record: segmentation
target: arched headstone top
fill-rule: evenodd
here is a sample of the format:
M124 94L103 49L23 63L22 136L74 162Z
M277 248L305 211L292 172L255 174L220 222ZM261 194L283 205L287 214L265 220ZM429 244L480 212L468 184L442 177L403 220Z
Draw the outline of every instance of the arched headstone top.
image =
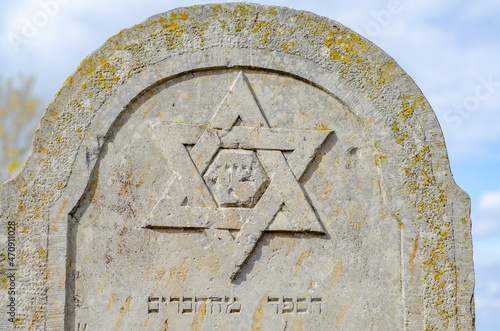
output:
M1 215L5 230L13 223L16 258L3 268L15 270L18 284L15 326L54 329L116 329L161 328L167 319L173 328L232 329L240 327L254 330L283 328L283 323L306 323L316 330L374 328L421 330L427 328L473 329L473 269L468 196L453 182L441 129L432 110L419 88L397 63L380 48L340 23L308 12L255 4L227 3L180 8L154 16L108 39L101 47L82 61L48 106L35 135L32 150L23 171L3 186ZM6 230L6 253L12 233Z

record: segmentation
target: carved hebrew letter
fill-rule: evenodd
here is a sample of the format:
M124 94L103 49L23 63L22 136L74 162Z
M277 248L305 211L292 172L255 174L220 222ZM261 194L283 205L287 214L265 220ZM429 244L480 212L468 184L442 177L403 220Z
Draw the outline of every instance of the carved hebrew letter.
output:
M191 297L182 297L180 308L181 314L190 313L194 312L193 311L193 298Z
M280 314L281 309L280 308L280 299L278 298L272 297L268 297L267 302L269 305L273 306L274 310L276 314Z
M159 313L159 304L160 298L158 297L148 297L148 314L155 313Z
M222 301L223 301L221 297L212 297L211 296L209 306L210 304L210 313L213 314L221 314L222 312Z
M322 310L322 298L311 298L310 301L309 307L309 311L310 313L314 313L316 312L319 314L321 314Z
M296 304L296 312L299 313L307 313L308 309L307 301L306 298L299 298L298 296Z
M293 313L295 305L294 306L293 298L287 298L283 297L282 311L284 315L285 314Z
M228 307L227 309L227 313L229 314L240 313L241 311L241 304L238 302L236 297L233 297L232 302Z

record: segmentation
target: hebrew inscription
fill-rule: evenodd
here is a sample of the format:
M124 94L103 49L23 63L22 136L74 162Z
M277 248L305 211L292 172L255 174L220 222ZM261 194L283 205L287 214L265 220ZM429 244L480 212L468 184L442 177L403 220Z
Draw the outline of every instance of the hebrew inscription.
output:
M222 315L239 314L242 308L240 302L236 297L220 296L182 296L178 297L174 296L167 297L161 296L148 297L148 314L153 314L164 313L164 311L171 312L182 315L185 314L196 314L199 310L203 305L207 314L214 315Z
M332 130L315 131L278 129L272 129L264 116L245 74L240 72L232 84L224 100L216 111L208 126L164 122L163 137L155 137L159 148L163 150L165 155L175 155L178 175L168 185L163 195L143 223L143 228L203 228L230 277L233 281L265 230L324 233L323 227L299 182L301 177ZM273 227L272 223L284 208L290 212L280 217L282 221ZM238 230L234 238L229 230ZM173 143L162 144L165 140ZM194 145L189 151L188 145Z
M322 314L322 298L318 297L312 297L306 298L302 297L268 296L267 301L267 305L271 307L272 311L278 314L303 314L307 313L314 314Z
M147 314L173 313L179 315L196 314L203 306L207 315L228 315L241 313L242 309L242 304L239 299L233 296L197 296L151 296L147 298L148 306ZM322 312L322 297L317 297L268 296L266 304L269 312L273 314L316 314L320 315Z

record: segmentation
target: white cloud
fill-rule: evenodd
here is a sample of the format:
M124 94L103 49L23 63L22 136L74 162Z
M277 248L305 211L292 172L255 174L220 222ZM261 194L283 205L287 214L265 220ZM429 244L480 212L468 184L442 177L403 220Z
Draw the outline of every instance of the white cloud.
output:
M478 206L478 211L472 215L473 222L473 236L477 239L483 237L489 236L496 235L500 234L500 189L499 191L487 192L483 194L480 198Z
M36 9L37 5L37 1L29 0L19 0L21 1L12 2L10 6L8 6L8 10L4 10L0 15L1 19L1 25L2 30L12 30L20 28L20 23L23 17L29 16Z
M497 216L498 216L500 221L500 189L499 191L493 192L488 192L483 195L480 200L479 205L480 211L486 214Z

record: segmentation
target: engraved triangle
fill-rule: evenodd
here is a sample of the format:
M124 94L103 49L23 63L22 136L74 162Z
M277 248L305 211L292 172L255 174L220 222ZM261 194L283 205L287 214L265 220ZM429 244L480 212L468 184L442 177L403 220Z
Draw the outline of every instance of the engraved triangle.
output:
M210 128L225 130L230 130L233 125L237 121L239 117L243 125L249 127L269 127L251 87L251 86L243 72L239 72L237 76L219 107L217 111L214 115L210 123Z
M313 211L308 212L307 218L297 221L289 222L294 219L294 214L287 208L282 208L276 215L266 231L289 232L309 232L324 233L323 228L320 223L316 221L315 216L313 216Z

